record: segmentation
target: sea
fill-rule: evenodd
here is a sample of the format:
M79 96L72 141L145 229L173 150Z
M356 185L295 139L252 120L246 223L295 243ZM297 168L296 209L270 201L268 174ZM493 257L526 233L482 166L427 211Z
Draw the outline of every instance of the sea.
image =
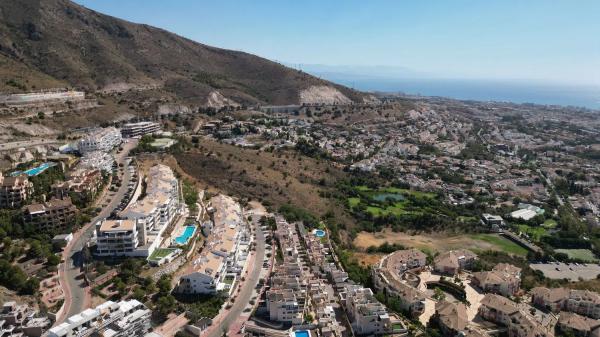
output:
M401 92L406 94L428 96L437 96L463 100L490 101L521 103L530 103L546 105L554 105L584 107L592 109L600 110L600 87L550 84L533 82L521 82L474 80L428 79L376 79L360 78L356 79L342 78L326 78L332 81L363 91Z

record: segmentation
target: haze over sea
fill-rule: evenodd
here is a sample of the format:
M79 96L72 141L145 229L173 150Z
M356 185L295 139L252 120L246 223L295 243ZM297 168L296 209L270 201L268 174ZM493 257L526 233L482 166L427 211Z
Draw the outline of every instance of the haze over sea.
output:
M537 82L517 81L459 79L378 78L376 77L350 76L328 73L314 73L325 79L360 90L367 91L400 92L411 95L438 96L462 100L495 101L521 103L533 103L538 104L586 107L592 109L600 109L600 87L554 84L548 84Z

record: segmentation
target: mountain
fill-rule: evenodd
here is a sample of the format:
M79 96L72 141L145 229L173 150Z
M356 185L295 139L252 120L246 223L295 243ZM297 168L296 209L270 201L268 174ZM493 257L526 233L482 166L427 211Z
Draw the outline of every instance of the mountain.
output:
M244 104L291 104L303 102L359 102L368 97L363 93L320 79L308 74L247 53L222 49L201 44L161 29L142 24L136 24L93 11L67 0L0 0L0 92L15 92L61 86L72 86L91 91L114 91L132 89L152 90L158 88L172 94L183 102L208 105L220 101Z

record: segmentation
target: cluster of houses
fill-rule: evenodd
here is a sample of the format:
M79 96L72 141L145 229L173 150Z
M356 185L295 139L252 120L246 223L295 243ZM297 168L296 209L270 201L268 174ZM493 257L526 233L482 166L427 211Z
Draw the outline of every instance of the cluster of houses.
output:
M600 294L591 291L560 288L534 288L527 294L520 289L521 277L521 268L507 263L498 263L490 271L469 272L478 256L468 250L455 250L437 255L433 260L433 265L429 267L424 253L416 249L398 250L384 257L372 268L372 272L375 288L388 296L398 300L403 311L415 317L423 314L426 298L432 298L421 291L420 278L411 276L419 275L425 270L430 270L437 274L454 277L445 281L465 290L465 302L458 299L452 301L444 299L435 300L435 311L429 320L435 322L444 336L487 336L499 330L505 330L510 337L552 336L572 333L577 336L597 336L600 332ZM531 295L531 304L513 300ZM476 316L469 315L466 303L476 309Z
M68 318L64 322L57 325L48 330L47 335L49 337L101 336L122 337L127 337L131 336L138 337L150 336L152 335L149 331L151 327L151 310L147 308L144 304L134 299L117 302L108 301L101 304L94 308L90 308Z
M94 308L87 309L78 314L71 316L61 323L53 326L53 318L44 315L27 304L22 304L12 301L3 303L0 313L0 336L53 337L98 336L127 337L132 336L141 337L145 336L150 337L151 319L151 311L143 304L134 299L117 302L107 301Z
M77 209L72 198L76 198L80 205L85 205L94 199L102 186L103 178L102 171L111 171L115 161L108 152L121 143L121 136L119 131L113 128L106 128L90 132L87 136L78 141L84 154L75 167L70 168L65 174L65 180L52 183L50 194L43 196L44 202L30 203L34 191L34 187L30 177L43 174L46 169L58 165L53 162L48 162L24 172L16 172L9 176L0 175L0 208L22 208L23 220L25 224L43 231L61 231L74 224ZM58 164L65 168L73 163L66 158L60 158ZM103 160L104 156L110 159Z
M376 299L371 289L360 286L349 280L348 275L339 265L323 230L308 231L301 223L289 223L281 217L277 216L275 218L277 228L274 234L281 255L272 272L265 295L264 317L274 324L280 324L280 329L291 327L294 330L309 330L321 336L341 337L349 333L344 323L347 316L353 335L404 335L407 331L399 319L388 312L386 307ZM250 322L246 327L246 331L256 335L277 335L277 330L260 328ZM340 305L344 312L336 310Z
M42 315L27 304L19 304L13 301L3 303L3 305L0 314L0 336L16 336L39 337L43 335L52 324L51 320L47 317Z
M207 208L212 217L212 223L207 224L203 229L207 236L202 252L193 262L192 271L181 276L174 291L182 294L199 295L214 294L221 291L230 296L243 272L247 267L248 257L252 240L248 223L244 217L241 205L229 196L220 194L210 199L211 206Z

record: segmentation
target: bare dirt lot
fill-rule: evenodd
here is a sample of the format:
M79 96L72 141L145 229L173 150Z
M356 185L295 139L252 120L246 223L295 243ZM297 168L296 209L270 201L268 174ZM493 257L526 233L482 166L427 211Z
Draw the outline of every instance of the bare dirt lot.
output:
M359 263L364 266L371 266L375 264L379 263L380 259L385 255L383 254L371 254L359 252L355 252L353 255L354 259L355 257Z

